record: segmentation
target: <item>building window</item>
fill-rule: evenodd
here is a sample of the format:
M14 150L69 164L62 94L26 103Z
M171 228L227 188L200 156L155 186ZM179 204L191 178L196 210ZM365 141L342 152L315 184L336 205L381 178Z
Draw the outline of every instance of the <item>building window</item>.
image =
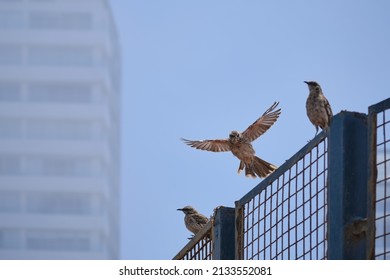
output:
M31 156L25 159L25 173L29 175L43 176L76 177L80 177L97 176L102 174L102 165L100 160L93 158L74 157L58 156L46 156L40 157L36 156Z
M0 213L16 213L21 212L21 194L17 192L7 191L0 191Z
M29 86L28 95L27 100L33 102L64 103L87 103L91 102L92 98L92 89L90 85L84 84L65 84L48 83L44 84L33 84Z
M7 229L4 228L0 229L0 249L18 249L22 247L21 231L16 229Z
M17 175L21 173L21 159L19 156L13 155L8 155L0 154L0 175Z
M0 28L3 29L10 29L19 28L23 27L23 15L21 12L13 11L6 11L2 10L4 11L0 11Z
M28 61L30 65L45 66L93 66L93 49L86 47L70 47L50 46L48 47L30 47L28 51Z
M22 131L22 123L20 119L4 118L0 118L0 138L7 139L17 138L21 137Z
M30 14L29 20L29 24L31 28L36 29L48 29L81 30L87 30L91 29L92 25L92 19L91 14L87 13L62 13L40 12L34 12Z
M100 136L97 131L94 131L95 122L88 121L66 120L26 120L25 131L27 138L32 139L41 139L76 140L84 140L99 139Z
M88 233L84 232L74 231L69 231L31 230L26 232L26 245L27 249L34 250L64 251L90 251L91 246L90 241L90 237Z
M21 88L20 84L9 82L0 82L0 101L11 101L9 102L20 101L21 99Z
M85 194L73 193L29 193L26 197L26 209L28 213L51 214L78 215L87 215L91 213L91 202L90 195Z
M20 46L6 45L0 45L0 65L20 65L22 62L22 49Z

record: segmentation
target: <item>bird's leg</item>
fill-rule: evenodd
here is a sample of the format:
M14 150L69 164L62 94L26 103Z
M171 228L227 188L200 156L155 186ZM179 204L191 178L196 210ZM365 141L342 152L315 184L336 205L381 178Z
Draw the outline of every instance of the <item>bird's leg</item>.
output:
M316 130L316 132L313 138L314 139L316 137L318 133L318 126L315 126ZM311 139L307 141L309 143L312 139Z
M316 132L313 138L314 139L317 135L318 133L318 126L314 126L316 127ZM307 141L309 142L313 139L310 140Z

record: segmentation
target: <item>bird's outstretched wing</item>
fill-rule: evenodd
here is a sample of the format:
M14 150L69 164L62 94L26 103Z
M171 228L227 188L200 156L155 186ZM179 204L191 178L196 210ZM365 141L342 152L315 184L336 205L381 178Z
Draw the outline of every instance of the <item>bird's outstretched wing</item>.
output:
M184 139L180 139L185 142L188 145L194 148L213 152L225 152L230 151L230 148L228 140L209 140L195 141Z
M259 118L245 130L242 134L242 136L249 140L251 142L258 138L260 136L264 133L275 123L279 116L281 112L280 108L276 110L275 110L279 103L280 102L275 102L270 108L266 110L260 118Z

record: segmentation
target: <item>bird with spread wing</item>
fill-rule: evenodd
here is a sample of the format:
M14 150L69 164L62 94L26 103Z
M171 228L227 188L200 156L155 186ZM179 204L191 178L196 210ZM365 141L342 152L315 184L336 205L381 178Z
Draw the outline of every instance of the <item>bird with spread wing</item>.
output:
M277 166L270 163L255 156L255 151L251 143L267 131L276 121L281 113L281 109L276 109L279 103L280 102L275 102L272 106L265 111L263 115L247 128L244 132L232 131L227 139L206 140L196 141L181 138L186 144L194 148L214 152L232 152L240 161L238 172L239 174L245 167L245 176L254 178L258 177L263 178L267 176L277 169Z

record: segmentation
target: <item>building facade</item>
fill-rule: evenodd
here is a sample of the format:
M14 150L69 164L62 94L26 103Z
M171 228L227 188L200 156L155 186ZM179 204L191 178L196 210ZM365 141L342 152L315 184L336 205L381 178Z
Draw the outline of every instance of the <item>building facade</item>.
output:
M108 1L104 0L0 0L0 259L119 259L119 183L120 161L120 52L114 23Z

